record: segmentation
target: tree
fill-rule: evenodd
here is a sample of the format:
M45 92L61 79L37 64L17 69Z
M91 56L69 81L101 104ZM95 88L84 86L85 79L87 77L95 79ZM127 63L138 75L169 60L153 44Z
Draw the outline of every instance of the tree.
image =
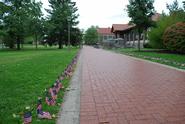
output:
M85 33L84 38L85 43L89 45L93 45L93 44L97 43L98 39L98 35L97 28L98 27L92 26L91 27L87 29Z
M167 9L171 12L169 13L172 13L176 11L179 11L180 9L179 4L177 0L174 0L172 4L170 5L171 4L166 4Z
M33 7L34 0L4 0L3 2L8 8L8 10L4 13L2 18L3 22L3 26L6 27L4 31L5 31L6 35L5 34L4 39L7 45L9 45L10 48L13 48L15 43L17 44L17 49L20 50L20 45L23 44L25 36L29 32L30 28L28 28L30 23L29 23L32 18L34 18L34 16L30 17L32 14L31 12L36 9L33 8L39 7L41 6L35 6ZM36 5L35 3L34 5Z
M43 34L43 24L44 18L43 20L42 15L43 15L41 9L42 4L41 2L37 2L33 1L30 5L30 9L31 7L29 14L30 12L29 17L29 21L28 19L29 27L28 25L29 29L28 30L30 35L34 37L36 48L38 47L38 39L40 39L40 38Z
M151 28L151 29L148 34L149 36L149 43L153 48L160 49L164 49L165 47L164 43L163 45L163 40L162 38L165 31L168 27L178 22L184 21L183 20L182 16L183 16L180 12L179 14L167 15L165 15L161 16L160 20L157 22L155 27Z
M154 0L129 0L129 5L127 5L127 9L128 15L131 19L130 23L133 24L135 24L138 31L138 36L139 34L138 41L138 48L140 52L140 46L141 32L142 34L143 30L145 30L150 26L153 24L152 20L151 18L154 13L154 8L153 6Z
M168 49L172 51L175 51L185 53L185 32L184 34L185 30L185 23L183 22L179 22L171 26L166 29L163 35L163 40L164 44L166 47Z
M49 14L50 14L48 18L50 23L50 31L48 35L48 39L49 38L53 40L52 42L58 42L59 48L60 49L62 48L63 44L65 44L67 45L68 28L68 24L70 24L70 29L72 29L72 27L77 25L78 23L77 19L79 15L75 13L78 11L76 10L78 10L76 6L76 2L71 2L71 0L49 0L50 6L52 8L51 10L47 10ZM54 36L55 36L55 38L51 38ZM70 17L70 20L67 19Z
M163 37L164 33L168 27L170 27L175 24L179 22L184 22L185 20L185 13L181 7L180 9L178 2L176 0L171 4L173 5L168 5L167 8L169 9L170 13L171 14L167 14L163 13L163 14L158 22L157 22L155 27L151 28L151 29L148 34L149 36L149 43L153 48L162 49L166 48L166 46L163 41Z
M6 34L4 30L5 29L4 24L3 18L5 14L5 12L6 14L9 9L7 5L4 4L6 3L0 2L0 9L1 7L0 12L0 43L3 44L3 38L5 35ZM3 45L2 46L3 48Z
M74 46L81 45L83 34L83 32L78 28L72 28L71 31L71 42L72 40L71 45Z
M179 2L176 0L174 0L172 4L167 4L166 6L169 11L171 16L176 15L182 14L181 15L183 16L181 17L185 19L185 1L182 2L183 6L182 9L179 5Z

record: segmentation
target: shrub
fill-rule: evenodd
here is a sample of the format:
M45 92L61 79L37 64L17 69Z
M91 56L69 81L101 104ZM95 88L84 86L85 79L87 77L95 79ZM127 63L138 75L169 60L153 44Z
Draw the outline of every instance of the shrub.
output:
M148 43L144 43L143 46L145 48L152 48L152 46Z
M185 52L185 22L179 22L167 28L165 32L164 33L163 38L163 42L167 49L172 50L170 51Z
M184 21L185 19L181 17L185 16L184 15L184 12L180 12L169 16L162 16L160 20L156 23L156 27L153 27L149 33L148 32L149 38L149 44L154 48L165 48L165 45L163 43L163 38L162 38L165 31L168 27L178 22Z

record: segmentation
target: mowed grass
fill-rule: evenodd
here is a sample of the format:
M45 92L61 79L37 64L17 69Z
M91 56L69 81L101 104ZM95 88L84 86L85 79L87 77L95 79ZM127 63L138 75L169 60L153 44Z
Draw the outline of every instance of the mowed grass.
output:
M171 66L182 69L185 69L185 66L181 66L184 65L185 65L185 55L181 54L164 53L161 51L160 53L160 50L150 49L143 49L139 52L137 49L129 48L120 48L118 49L114 49L114 51L124 54L129 55L140 58L148 60L155 62L162 63L160 64L165 64ZM157 60L154 58L160 58L163 60Z
M19 121L13 118L12 114L17 113L23 111L26 106L30 106L37 103L38 96L44 96L43 94L44 90L52 85L57 78L58 75L61 74L66 67L71 61L76 54L78 50L77 48L74 48L69 51L66 49L60 50L54 49L46 50L48 49L38 50L34 50L12 51L0 51L0 108L0 124L13 124L20 123ZM37 119L35 114L36 112L34 109L33 114L34 112L33 119L33 123L38 124L54 124L56 119L50 120L41 120ZM46 106L43 102L43 110L48 111L55 114L59 111L60 106ZM65 80L63 85L67 86L69 81ZM59 97L63 96L64 92L59 93ZM59 98L59 102L63 101Z

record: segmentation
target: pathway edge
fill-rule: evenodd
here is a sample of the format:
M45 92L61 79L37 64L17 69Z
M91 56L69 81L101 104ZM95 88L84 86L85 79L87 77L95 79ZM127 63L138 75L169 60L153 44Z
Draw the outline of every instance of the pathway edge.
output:
M80 50L80 56L79 56L77 65L74 73L70 82L69 89L70 90L65 92L64 101L62 105L60 110L59 115L57 122L57 124L80 124L80 99L81 89L82 67L82 50Z

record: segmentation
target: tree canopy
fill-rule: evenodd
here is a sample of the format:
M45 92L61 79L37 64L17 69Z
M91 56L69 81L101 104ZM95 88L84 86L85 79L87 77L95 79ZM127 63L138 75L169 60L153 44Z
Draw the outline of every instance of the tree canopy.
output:
M70 28L70 32L74 32L71 30L76 30L73 27L77 25L78 23L77 19L79 15L75 13L77 12L77 10L76 3L71 1L72 0L49 0L50 5L51 9L46 11L49 13L48 20L49 25L47 34L50 41L54 43L58 43L59 47L59 49L61 49L63 44L67 45L68 35L68 31ZM69 28L68 30L68 26L70 26Z
M97 43L98 39L97 27L93 26L91 26L91 27L87 29L85 33L84 38L85 43L89 45L93 45L93 44Z
M183 5L183 1L182 3L178 3L177 0L173 0L175 1L171 4L167 4L167 6L166 6L170 13L168 14L164 14L161 16L159 21L157 22L155 27L151 28L151 29L148 34L149 38L149 44L154 48L161 49L165 49L167 48L165 44L164 45L163 36L164 34L167 29L173 25L177 24L175 23L184 22L185 20L185 8L182 8L181 5ZM174 32L178 31L179 30L174 30ZM174 35L174 33L172 32L170 33ZM179 40L181 39L176 39Z
M15 48L15 44L17 44L17 48L18 50L20 49L20 45L24 43L24 38L32 33L33 29L32 31L31 28L35 27L38 23L35 22L35 20L40 18L42 14L40 7L41 7L41 3L30 0L4 0L0 5L1 6L5 9L2 9L1 14L1 31L5 32L4 33L3 36L3 40L5 44L11 48ZM34 19L34 23L33 21Z
M141 34L143 31L144 30L151 26L153 23L151 18L155 11L153 6L154 0L129 0L129 5L127 5L127 9L128 15L131 19L130 23L135 24L138 30L139 35L138 42L138 47L140 51L140 40Z
M4 44L10 48L17 48L19 51L21 48L21 43L22 45L27 37L33 37L31 38L35 40L32 42L36 45L36 49L38 44L39 43L46 43L50 45L58 44L61 49L63 45L67 45L68 39L68 32L70 32L71 40L71 45L78 45L82 39L82 33L79 28L76 27L79 22L77 20L79 15L77 13L78 10L76 6L76 3L71 1L72 0L49 0L50 6L51 9L47 9L48 15L47 17L43 16L43 14L41 10L42 6L42 2L37 2L34 0L2 0L0 3L1 10L0 11L0 41L3 41Z

